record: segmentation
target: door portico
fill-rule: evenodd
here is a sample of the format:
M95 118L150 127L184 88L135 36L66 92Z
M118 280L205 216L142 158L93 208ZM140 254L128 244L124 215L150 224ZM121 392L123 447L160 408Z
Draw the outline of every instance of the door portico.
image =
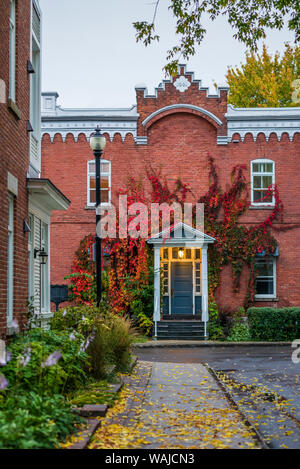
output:
M179 317L184 319L185 315L189 318L192 314L196 320L197 317L204 322L206 337L206 326L208 319L208 287L207 264L207 247L214 242L213 238L183 223L178 223L170 230L159 233L148 240L148 244L153 244L154 248L154 309L155 337L156 333L157 322L161 320L161 316L168 317Z

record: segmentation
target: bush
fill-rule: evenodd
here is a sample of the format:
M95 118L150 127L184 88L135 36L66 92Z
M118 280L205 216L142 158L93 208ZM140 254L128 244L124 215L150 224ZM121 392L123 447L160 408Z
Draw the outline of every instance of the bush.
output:
M109 311L104 303L100 308L83 306L73 307L68 307L67 310L55 312L51 322L51 328L59 330L63 330L67 329L70 333L76 330L85 336L88 346L86 351L90 357L90 373L95 379L100 379L106 376L109 365L115 365L118 371L125 371L128 367L131 356L131 346L133 342L135 333L130 320L126 318L116 315Z
M88 356L83 349L83 342L84 338L78 333L71 335L67 332L46 331L41 329L34 329L31 331L27 332L25 336L19 335L15 340L8 348L11 355L11 359L2 369L4 375L9 383L9 388L24 391L33 391L45 394L49 394L66 392L77 387L86 382L87 378L85 370L87 368Z
M153 327L153 319L154 297L154 267L149 267L145 281L145 283L141 283L141 281L134 281L130 278L127 279L127 285L130 290L132 299L130 306L131 315L134 317L138 326L142 332L149 336L151 335Z
M73 332L74 330L80 333L86 338L94 331L95 327L95 322L100 318L104 318L111 314L109 307L105 304L102 304L100 308L93 306L79 305L81 306L70 306L65 309L61 309L55 312L52 317L50 322L50 326L52 330L61 331L66 331Z
M300 308L294 307L279 308L261 307L254 307L248 309L247 313L251 338L257 341L290 341L300 338Z
M131 346L133 342L134 336L134 332L132 328L132 324L129 318L122 318L117 316L113 316L109 322L108 327L108 337L107 335L109 355L110 353L112 360L112 362L116 365L116 369L123 372L127 371L131 361Z
M31 392L26 395L9 396L4 400L0 391L0 449L49 449L59 447L59 443L63 441L67 436L75 430L75 425L79 423L81 419L70 411L70 407L65 401L62 396L56 395L49 397L41 396L33 392Z
M213 301L209 303L209 314L208 331L208 335L210 340L224 340L225 336L221 324L219 316L217 304Z
M228 337L227 338L228 341L235 341L239 342L240 341L251 341L251 338L249 329L248 325L245 324L240 322L236 322L233 326L230 331L230 333Z

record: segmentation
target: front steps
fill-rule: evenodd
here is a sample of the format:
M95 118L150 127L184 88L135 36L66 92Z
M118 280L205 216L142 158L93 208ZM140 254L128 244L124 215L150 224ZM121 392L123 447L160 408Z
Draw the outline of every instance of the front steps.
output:
M182 320L175 318L177 319L172 319L160 321L157 324L157 340L204 340L204 323L199 320Z

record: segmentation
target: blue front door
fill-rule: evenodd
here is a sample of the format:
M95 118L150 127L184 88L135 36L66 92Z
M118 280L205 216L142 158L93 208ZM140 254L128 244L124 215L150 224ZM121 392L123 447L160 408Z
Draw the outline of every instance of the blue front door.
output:
M171 314L193 314L193 280L192 275L193 271L192 266L192 262L171 262Z

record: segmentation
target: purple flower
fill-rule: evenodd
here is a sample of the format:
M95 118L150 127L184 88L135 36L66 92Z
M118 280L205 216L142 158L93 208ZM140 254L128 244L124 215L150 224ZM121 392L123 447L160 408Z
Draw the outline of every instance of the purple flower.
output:
M66 309L65 309L62 314L63 317L65 317L67 313Z
M94 333L90 335L87 339L85 343L82 348L83 351L86 351L90 344L94 341L95 337L95 334Z
M21 365L24 367L29 363L31 356L31 349L30 347L28 348L27 349L24 355L24 357L23 355L20 361Z
M62 354L58 351L56 351L54 352L48 356L47 360L40 366L45 367L49 367L54 365L57 364L58 360L62 357Z
M70 340L74 340L76 337L74 333L71 333L69 337Z
M86 317L83 315L81 320L84 321L86 321Z
M0 374L0 390L4 390L8 385L8 381L7 380L3 374Z

